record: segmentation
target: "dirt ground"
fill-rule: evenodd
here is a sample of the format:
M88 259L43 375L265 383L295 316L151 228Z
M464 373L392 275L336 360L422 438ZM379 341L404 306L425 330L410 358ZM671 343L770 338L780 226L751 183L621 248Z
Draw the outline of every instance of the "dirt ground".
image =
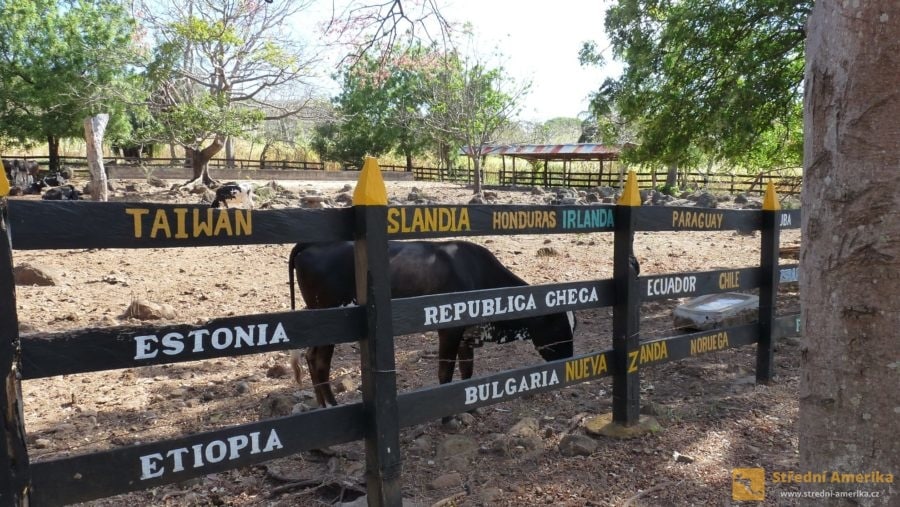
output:
M780 343L776 355L777 378L771 385L754 384L755 346L731 349L642 370L642 404L657 417L663 431L628 441L595 436L596 448L582 455L562 452L558 444L569 434L583 434L584 419L611 411L611 381L605 378L484 408L448 427L436 421L403 430L403 494L409 505L508 506L731 505L731 469L761 466L768 471L798 469L797 407L799 340L789 338ZM25 381L23 390L29 450L33 462L162 439L256 421L270 414L273 399L293 399L296 411L314 407L309 384L298 386L286 371L289 353L284 352ZM15 264L26 263L54 274L56 286L17 286L17 305L22 332L54 332L100 325L139 324L122 316L134 297L174 306L176 318L151 323L201 323L216 317L288 310L287 256L292 244L139 250L14 251ZM99 506L171 505L300 506L352 502L363 489L365 460L362 442L354 442L180 483L91 502ZM513 271L533 284L607 278L612 275L612 234L592 234L486 237L469 238L488 247ZM753 266L759 262L759 237L726 232L637 233L634 247L644 275ZM437 339L433 333L397 338L398 388L405 390L436 384ZM541 362L528 342L505 345L488 344L476 351L476 376ZM611 347L611 308L578 311L576 355ZM355 343L337 347L332 375L342 403L359 400L358 356ZM414 186L435 203L467 203L472 191L460 185L413 182L388 182L389 195L404 201ZM641 339L675 335L671 313L678 300L644 304L642 310ZM198 195L174 193L139 182L116 181L117 198L161 202L200 202ZM336 198L347 182L281 182L288 190L270 198L268 206L297 206L301 195L315 189L322 196ZM538 428L531 445L499 446L496 442L525 425ZM781 287L779 314L799 312L796 283ZM527 191L497 191L497 203L526 203L541 199ZM785 505L776 493L786 486L768 483L766 505ZM784 231L781 245L798 244L798 230ZM539 248L552 246L557 256L536 255Z

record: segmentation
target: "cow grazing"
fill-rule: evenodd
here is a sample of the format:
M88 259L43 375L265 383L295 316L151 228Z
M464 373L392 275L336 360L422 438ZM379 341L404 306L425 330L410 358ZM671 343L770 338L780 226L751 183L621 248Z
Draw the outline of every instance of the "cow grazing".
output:
M253 191L252 186L248 183L242 183L228 182L217 188L215 193L216 195L212 203L212 208L219 208L222 204L225 208L229 208L229 203L233 205L244 203L248 209L252 209L253 205Z
M389 242L389 258L392 298L401 298L435 294L528 285L509 270L487 249L479 245L462 241L430 242L429 241ZM473 374L473 347L484 341L505 342L522 339L531 339L539 354L547 361L572 357L575 320L572 312L494 322L478 326L460 327L439 330L439 352L438 379L441 384L451 382L458 358L461 377L468 380ZM354 247L352 242L297 244L290 254L289 265L291 304L295 308L294 271L297 276L301 293L308 308L319 309L355 304L356 292L354 265ZM310 347L306 353L306 360L319 406L337 405L329 383L330 368L334 345ZM301 383L299 350L292 354L291 363L297 382Z
M42 200L81 200L81 192L76 189L73 185L70 184L48 189L42 196Z

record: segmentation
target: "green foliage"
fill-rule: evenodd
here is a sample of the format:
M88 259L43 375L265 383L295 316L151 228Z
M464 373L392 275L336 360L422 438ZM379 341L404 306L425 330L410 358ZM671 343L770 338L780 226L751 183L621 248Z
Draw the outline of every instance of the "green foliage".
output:
M429 147L430 139L423 133L425 94L429 80L433 78L432 63L436 57L430 49L420 46L413 46L400 56L385 63L386 55L367 56L342 71L343 88L340 95L334 99L333 105L341 121L322 124L317 127L313 145L323 158L340 161L345 164L360 164L364 155L379 156L394 150L405 155L413 156L421 154Z
M97 113L109 113L111 117L110 132L115 136L128 136L128 122L123 120L127 102L140 95L129 69L138 59L132 41L134 24L118 2L110 0L76 1L34 0L0 0L0 135L25 143L35 140L83 136L83 119Z
M606 81L595 95L592 106L595 115L600 116L614 111L636 126L640 145L628 154L632 161L684 164L696 164L700 158L767 166L777 163L798 164L801 158L801 112L805 22L812 4L811 0L683 0L619 0L607 11L606 30L612 42L613 56L623 61L626 69L620 78ZM580 55L584 64L602 63L603 59L594 46L586 45Z

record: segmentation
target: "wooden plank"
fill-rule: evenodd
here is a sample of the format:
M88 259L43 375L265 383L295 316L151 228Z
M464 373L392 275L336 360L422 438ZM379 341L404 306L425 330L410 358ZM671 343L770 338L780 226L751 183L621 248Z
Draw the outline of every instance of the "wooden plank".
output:
M59 375L235 356L307 347L315 345L356 341L362 338L365 328L364 310L359 307L342 308L261 314L213 319L202 325L120 326L77 330L70 332L27 335L22 340L22 377L30 379Z
M0 197L0 302L0 373L1 386L0 393L0 440L2 447L0 451L0 504L12 506L28 505L29 459L26 444L20 376L18 368L19 358L19 337L12 253L10 244L9 227L5 198Z
M587 381L610 376L616 373L612 348L607 350L580 355L573 358L539 364L433 387L425 388L401 394L399 398L401 426L408 427L477 408L508 401L530 394L555 390ZM712 352L756 343L757 324L752 323L744 325L669 337L643 342L629 355L625 368L637 371L641 369L689 357L696 357Z
M208 206L141 203L72 201L37 201L15 200L10 203L10 215L13 249L129 248L153 248L327 241L352 239L352 209L311 210L307 209L263 210L226 209L213 209Z
M743 291L758 287L760 283L760 268L743 268L700 272L689 272L639 277L640 295L642 301L649 301L673 298L694 297L701 295L734 291Z
M616 297L616 302L613 308L613 361L615 365L616 373L613 377L613 422L627 426L635 425L639 420L640 401L640 371L628 367L630 358L638 349L640 341L640 301L638 275L632 262L633 257L633 243L636 220L641 209L632 172L622 198L616 209L617 228L614 240L614 274Z
M441 206L393 206L388 208L387 231L391 239L433 238L488 235L553 234L579 232L610 232L614 230L614 207L610 205L564 206L535 205L531 206L507 205L469 205L457 206L445 205Z
M762 212L758 210L739 210L708 208L658 206L654 207L648 206L639 208L636 214L636 230L647 231L700 231L741 230L745 231L760 230L762 225Z
M580 355L571 359L554 361L489 375L418 390L402 394L399 398L400 414L400 426L405 427L423 423L454 414L515 399L528 394L549 391L586 381L609 376L612 362L612 350Z
M481 290L449 294L443 294L397 299L393 300L393 327L396 335L477 324L499 320L506 320L614 305L614 284L611 279L592 281L563 283Z
M801 227L801 209L796 209L792 210L784 210L780 211L779 224L779 229L797 229Z
M779 278L778 283L781 284L787 283L798 282L800 273L799 264L790 264L788 265L779 265L778 268L779 274Z
M361 439L364 431L362 403L355 403L232 427L169 440L114 449L97 453L34 463L31 468L33 505L54 506L75 503L173 483L287 456L301 451L343 443Z
M773 379L775 372L774 350L775 346L774 327L775 323L778 287L780 279L779 261L780 229L781 212L774 209L762 210L763 229L761 233L760 264L761 274L759 292L759 344L757 349L756 376L757 383L768 383ZM771 201L778 205L770 185L765 201Z

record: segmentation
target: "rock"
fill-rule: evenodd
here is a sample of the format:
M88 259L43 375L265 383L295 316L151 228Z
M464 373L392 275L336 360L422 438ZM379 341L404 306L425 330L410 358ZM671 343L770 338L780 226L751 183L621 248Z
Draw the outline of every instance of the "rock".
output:
M564 197L560 199L560 204L563 205L574 205L578 204L578 198L574 197Z
M672 456L676 463L692 463L696 460L693 457L679 453L678 451L674 451Z
M585 194L585 201L589 203L599 203L601 198L599 194L592 192Z
M451 472L439 476L432 480L428 485L428 489L433 490L441 490L453 487L458 487L462 485L462 475L458 472Z
M345 184L340 191L343 192L348 193L353 191L353 187L352 185L348 183L349 184Z
M423 435L413 440L409 445L409 450L414 452L425 453L431 451L431 441L428 436Z
M604 436L612 438L625 439L629 439L645 435L660 432L662 428L653 416L641 416L637 424L633 426L628 427L612 422L612 413L593 417L585 421L584 427L588 434Z
M336 195L334 199L335 202L345 204L352 204L352 195L348 192L343 192Z
M472 413L464 412L463 413L457 414L456 417L463 425L467 426L471 426L475 421L475 417Z
M703 192L696 198L695 203L695 207L710 208L716 208L718 204L718 200L714 195L707 192Z
M488 487L478 493L477 496L480 501L482 505L496 505L502 497L504 492L501 488L495 487Z
M165 181L158 177L153 175L148 175L146 180L149 185L153 187L160 188L167 188L168 186Z
M487 200L492 201L496 201L498 197L498 194L494 191L484 191L483 194L484 199Z
M44 438L39 438L34 441L33 447L37 449L44 449L50 447L51 443L52 443L51 440Z
M420 194L418 192L414 191L409 193L407 197L407 201L416 201L422 198Z
M448 435L437 445L436 456L438 460L446 460L454 457L461 456L465 457L476 453L479 447L477 441L472 437L464 435Z
M585 435L577 434L568 434L560 442L558 446L559 452L564 456L588 456L594 452L598 445L594 439Z
M266 418L279 417L289 415L292 413L295 403L294 398L290 396L271 394L269 394L261 403L259 411L261 417Z
M13 271L14 275L15 285L24 286L54 286L58 283L55 275L49 272L26 263L15 265Z
M284 378L288 376L288 368L283 365L279 363L272 366L266 372L266 376L269 378Z
M238 394L245 394L251 391L250 386L248 382L244 381L240 381L235 384L235 389Z
M545 191L541 188L536 186L531 188L530 193L533 195L544 195Z
M199 183L192 185L194 186L188 189L191 194L200 195L206 194L206 193L211 191L207 186L201 183ZM213 191L213 195L215 195L214 193Z
M533 418L523 418L512 427L508 432L509 442L512 446L519 446L523 447L527 450L543 449L543 440L540 434L539 425L538 421Z
M536 255L539 257L551 257L558 256L559 252L555 248L551 247L542 247L536 251Z
M485 204L485 202L484 198L480 195L475 194L472 198L468 203L469 204Z
M346 392L352 392L358 389L359 385L358 381L349 374L345 374L332 381L332 385L335 393L338 394Z
M740 193L734 197L734 203L737 204L745 204L749 202L749 201L746 195L742 193Z
M159 304L140 299L134 299L121 317L123 318L133 318L141 320L175 319L175 312L173 306L166 304Z
M301 203L301 207L306 208L312 208L314 209L325 208L325 197L318 195L306 195L300 198Z

